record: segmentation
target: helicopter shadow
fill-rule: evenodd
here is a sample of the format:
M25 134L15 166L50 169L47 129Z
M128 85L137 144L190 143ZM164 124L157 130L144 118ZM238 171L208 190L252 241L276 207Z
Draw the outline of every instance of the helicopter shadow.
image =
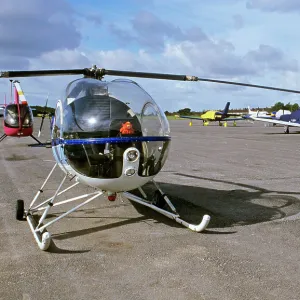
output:
M296 192L284 192L270 190L251 185L224 180L214 179L191 175L178 173L173 173L176 175L196 179L203 181L218 182L239 186L241 189L223 190L209 188L158 182L163 191L167 193L178 212L183 219L195 224L200 223L203 215L208 214L213 216L208 228L227 228L243 225L248 225L270 221L283 218L300 212L300 200L295 196L300 194ZM132 202L132 204L144 218L142 217L127 219L111 224L101 226L90 229L81 230L78 232L68 233L72 237L112 228L132 223L140 222L149 219L153 219L159 222L165 223L171 226L181 227L182 226L156 212L142 205ZM149 183L143 187L147 194L150 195L154 192L154 187ZM96 218L98 217L88 215L83 218ZM132 193L139 195L139 191L135 190ZM244 189L251 189L255 191L249 191ZM106 218L101 216L98 218Z
M238 186L238 189L224 190L204 187L190 186L172 183L157 182L163 191L168 195L182 219L193 224L200 224L203 214L208 214L212 217L208 227L203 233L210 234L233 234L237 232L237 227L277 220L300 212L300 200L295 196L300 194L296 192L283 192L270 190L251 185L218 179L214 179L186 174L178 173L173 173L181 177L187 177L195 180L222 183ZM93 209L87 209L77 210L84 213L79 216L68 216L74 220L83 218L88 219L99 219L99 221L110 218L118 221L111 223L84 229L69 231L53 235L53 240L63 240L99 232L131 224L136 224L153 220L157 223L165 224L171 227L184 228L172 220L140 204L130 201L140 215L140 216L129 218L118 216L109 217L98 214L100 209L104 211L109 207L101 207ZM56 246L52 246L50 251L58 253L78 253L78 251L72 251L60 249ZM147 195L151 195L155 190L152 184L148 183L142 188L146 191ZM62 213L60 212L49 215L48 217L54 217ZM132 193L140 196L138 190L132 191ZM81 252L87 252L90 250L85 250ZM254 191L244 190L250 189ZM150 226L153 226L152 221Z
M54 239L58 240L62 240L81 236L102 231L107 230L126 225L134 223L138 223L147 219L146 217L142 216L141 217L131 218L123 218L111 217L111 219L117 219L121 220L114 223L106 224L90 228L79 230L66 232L58 234L53 235ZM75 219L85 218L90 219L105 219L109 217L101 216L81 216L79 217L72 217ZM51 216L55 216L57 215L53 215Z
M87 253L91 251L92 250L72 250L64 249L57 247L57 246L52 239L49 247L48 252L59 254L78 254Z
M36 156L34 156L26 157L22 155L18 155L13 153L14 154L12 154L9 156L5 157L5 160L8 161L18 161L31 160L36 158Z
M295 135L300 134L300 131L293 131L291 132L290 130L289 134L287 134L282 131L283 132L277 132L263 133L265 135Z
M211 215L211 220L205 233L217 233L221 234L228 233L234 233L235 231L224 232L224 229L266 222L281 219L296 214L300 211L300 200L296 196L300 196L300 192L285 192L269 190L251 185L216 179L178 173L173 174L199 180L220 183L224 183L241 187L240 189L224 190L168 183L158 182L162 190L168 195L181 217L185 220L193 224L199 224L204 214ZM132 203L139 212L149 218L151 213L154 219L153 212L158 216L159 214L140 205ZM178 226L175 222L164 217L162 222ZM147 184L144 189L149 193L155 190ZM215 229L222 229L223 230L219 232ZM214 231L210 231L209 229L214 229ZM159 218L159 222L163 219ZM251 189L251 191L245 189Z
M119 219L122 221L113 222L115 223L106 224L98 226L85 229L70 231L64 232L57 234L53 234L51 243L50 247L48 251L53 253L66 254L70 254L83 253L90 252L90 250L69 250L60 248L55 244L54 240L64 240L91 234L119 227L126 225L135 223L139 223L148 219L146 216L142 216L134 218L121 218L111 217L111 219ZM94 218L102 219L109 218L104 216L96 217L98 216L87 216L85 217L72 217L75 219L86 218L90 219L91 218L96 219ZM114 243L109 242L109 243L102 241L101 243L106 247L114 247ZM58 216L54 214L49 217Z

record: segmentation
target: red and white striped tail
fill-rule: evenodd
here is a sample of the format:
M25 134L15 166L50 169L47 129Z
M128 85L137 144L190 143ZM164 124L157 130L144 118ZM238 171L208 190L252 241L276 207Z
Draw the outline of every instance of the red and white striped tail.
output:
M17 81L15 81L13 82L16 89L17 94L16 95L18 100L21 101L22 104L27 104L27 100L26 99L23 91L21 87L19 82Z

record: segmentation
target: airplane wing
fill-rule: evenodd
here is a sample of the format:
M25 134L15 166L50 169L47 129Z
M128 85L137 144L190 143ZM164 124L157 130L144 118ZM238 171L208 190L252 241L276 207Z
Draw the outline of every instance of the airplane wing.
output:
M228 121L226 122L231 121L245 120L245 118L240 117L238 118L225 118L219 121Z
M201 120L205 120L201 118L200 117L188 116L180 116L182 115L178 116L181 118L194 119Z
M229 113L231 112L227 113L227 115L232 116L241 116L246 114L244 113Z
M266 122L275 124L279 124L287 126L300 127L300 123L284 121L271 119L265 119L254 117L251 119L258 121Z
M258 117L250 116L244 116L244 119L250 119L254 120L255 118L264 119L264 120L266 119L273 120L271 119L277 120L273 117L269 116L262 116Z
M212 121L234 121L241 120L245 120L244 118L240 117L238 118L226 118L218 120L218 119ZM201 120L205 121L205 119L199 117L189 116L180 116L178 117L183 118L192 119Z

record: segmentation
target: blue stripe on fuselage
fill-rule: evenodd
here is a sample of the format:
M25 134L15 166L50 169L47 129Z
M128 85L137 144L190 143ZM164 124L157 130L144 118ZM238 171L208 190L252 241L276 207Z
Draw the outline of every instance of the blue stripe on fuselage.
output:
M75 139L62 139L58 138L56 139L52 139L52 146L63 145L75 145L92 144L96 144L117 143L122 143L137 142L141 142L162 141L170 141L172 137L164 136L145 136L143 137L117 137L97 138Z

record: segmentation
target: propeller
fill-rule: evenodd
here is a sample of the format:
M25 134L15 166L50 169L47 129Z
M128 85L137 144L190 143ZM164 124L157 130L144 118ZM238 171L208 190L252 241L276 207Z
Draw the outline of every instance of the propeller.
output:
M269 86L252 84L244 83L240 82L220 80L197 77L198 76L181 75L169 74L157 73L139 72L131 71L109 70L94 66L91 68L77 69L55 70L41 70L19 71L8 71L0 72L0 78L22 77L45 76L68 75L84 75L85 77L89 77L98 79L102 79L106 75L116 76L133 77L155 79L171 80L184 81L197 81L217 83L222 84L242 86L263 89L300 94L299 90L286 89Z
M44 109L42 117L42 119L38 135L39 138L41 133L41 132L43 125L46 113L47 113L46 111L49 95L49 93L48 93Z

